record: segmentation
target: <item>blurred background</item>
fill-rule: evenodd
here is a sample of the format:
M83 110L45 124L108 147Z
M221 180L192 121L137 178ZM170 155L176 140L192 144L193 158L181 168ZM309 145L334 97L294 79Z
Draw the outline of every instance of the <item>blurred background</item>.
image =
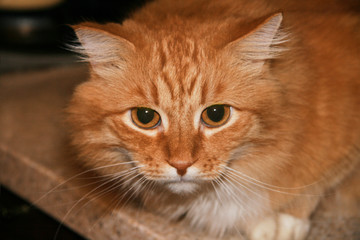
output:
M112 21L120 22L128 16L131 12L145 3L145 0L42 0L0 0L0 74L11 71L31 69L38 67L45 67L56 64L68 64L74 61L73 55L66 50L65 44L70 43L74 41L74 34L69 26L83 21L94 21L102 23Z
M66 44L76 41L75 35L69 25L85 21L96 21L102 23L112 21L121 22L134 10L144 4L145 0L70 0L0 0L0 76L10 76L14 74L45 70L51 68L79 64L76 55L66 49ZM5 240L33 240L44 239L73 240L84 239L55 220L42 212L4 187L0 185L0 239Z

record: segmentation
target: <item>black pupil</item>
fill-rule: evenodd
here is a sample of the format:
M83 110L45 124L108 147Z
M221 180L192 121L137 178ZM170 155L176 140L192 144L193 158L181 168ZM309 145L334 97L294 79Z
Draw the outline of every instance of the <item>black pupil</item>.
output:
M141 123L146 124L150 122L154 119L154 110L153 110L146 108L139 108L137 111L137 115L138 119Z
M220 105L214 105L216 106L212 106L208 108L207 109L207 114L210 120L214 122L218 122L222 120L224 116L225 111L224 106Z

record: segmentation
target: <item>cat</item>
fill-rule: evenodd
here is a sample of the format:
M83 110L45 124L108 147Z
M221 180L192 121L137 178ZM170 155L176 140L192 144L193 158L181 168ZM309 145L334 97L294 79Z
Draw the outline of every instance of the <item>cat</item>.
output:
M358 176L360 132L360 16L347 10L335 0L325 6L321 1L305 4L288 1L236 0L185 0L181 1L159 0L147 4L122 23L101 24L86 22L73 26L81 45L74 48L90 63L90 79L77 87L68 109L73 144L77 149L81 160L89 168L98 168L98 173L120 181L123 187L140 198L144 206L172 220L182 219L192 229L203 231L212 236L245 235L247 239L305 240L311 226L310 217L329 190L337 191L341 182ZM359 187L354 183L347 186L351 192L359 192ZM357 195L347 194L350 199ZM316 9L324 9L320 14Z

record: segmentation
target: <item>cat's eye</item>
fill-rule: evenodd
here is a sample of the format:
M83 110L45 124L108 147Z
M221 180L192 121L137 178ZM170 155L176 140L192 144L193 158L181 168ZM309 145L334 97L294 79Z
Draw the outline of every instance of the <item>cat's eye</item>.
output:
M149 108L139 107L131 109L131 116L132 120L136 126L137 126L144 129L151 129L156 127L160 124L161 118L160 120L160 115L154 110Z
M212 105L204 110L201 115L201 119L204 124L208 127L218 127L223 125L229 120L231 113L231 107L226 105Z

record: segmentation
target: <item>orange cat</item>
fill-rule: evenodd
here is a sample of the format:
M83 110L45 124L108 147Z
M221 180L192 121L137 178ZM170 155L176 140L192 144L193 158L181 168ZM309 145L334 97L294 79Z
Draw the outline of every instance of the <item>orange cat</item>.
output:
M322 13L316 13L315 9L323 9L321 2L314 2L313 12L310 3L298 7L295 2L272 1L228 0L217 1L193 0L180 1L160 0L148 4L121 24L111 23L103 25L88 22L73 27L83 47L79 51L87 55L91 66L91 78L77 88L69 108L70 119L73 131L73 142L85 164L91 168L99 168L99 174L110 175L143 200L145 206L171 219L183 218L194 229L203 230L214 236L243 233L251 240L266 239L289 240L305 239L311 225L309 218L323 197L330 189L334 189L345 179L358 177L360 133L360 24L358 16L346 12L337 1L330 2ZM348 198L355 197L359 190L358 184L352 184Z

